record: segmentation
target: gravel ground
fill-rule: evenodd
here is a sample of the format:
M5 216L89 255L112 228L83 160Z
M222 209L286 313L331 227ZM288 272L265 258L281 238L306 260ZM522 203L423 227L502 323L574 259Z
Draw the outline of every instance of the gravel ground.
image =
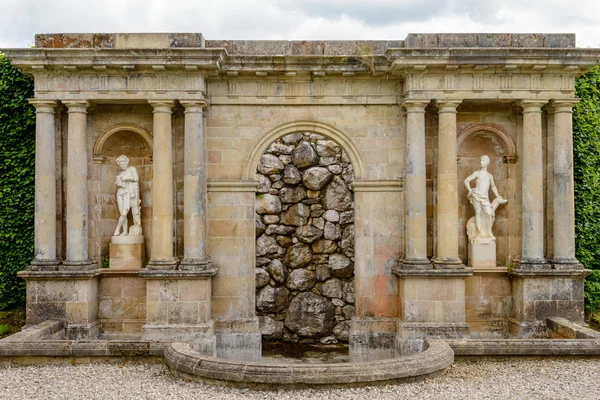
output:
M266 392L259 392L188 382L172 377L164 365L121 365L107 364L64 366L44 366L0 368L0 399L212 399L341 399L345 400L362 399L376 400L381 399L495 399L600 399L600 359L561 360L512 360L461 362L454 364L444 376L416 383L351 389L296 390Z

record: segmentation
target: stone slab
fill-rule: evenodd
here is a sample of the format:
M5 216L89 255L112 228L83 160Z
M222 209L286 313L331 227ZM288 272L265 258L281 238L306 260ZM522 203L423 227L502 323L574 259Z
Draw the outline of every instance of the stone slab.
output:
M496 241L491 241L488 243L468 243L468 266L474 269L483 268L491 268L496 267Z

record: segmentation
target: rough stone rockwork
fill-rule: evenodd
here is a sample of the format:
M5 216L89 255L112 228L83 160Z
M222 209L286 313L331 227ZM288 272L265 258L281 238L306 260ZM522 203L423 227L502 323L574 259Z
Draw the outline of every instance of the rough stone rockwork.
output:
M271 145L261 158L256 176L259 182L256 199L256 289L257 293L256 306L263 338L308 343L314 342L331 343L348 340L349 321L355 313L354 300L354 206L350 183L354 178L353 168L347 156L337 143L321 135L297 132L285 136Z

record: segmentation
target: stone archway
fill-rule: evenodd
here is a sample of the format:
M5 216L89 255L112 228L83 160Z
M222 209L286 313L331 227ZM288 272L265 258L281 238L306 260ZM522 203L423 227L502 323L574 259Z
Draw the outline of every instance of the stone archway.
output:
M323 343L348 342L349 320L355 315L354 298L354 200L350 185L356 176L351 158L340 143L331 137L303 129L297 126L281 136L281 130L260 156L255 172L258 183L255 206L256 214L256 312L259 317L263 338L268 339L307 343L319 342Z

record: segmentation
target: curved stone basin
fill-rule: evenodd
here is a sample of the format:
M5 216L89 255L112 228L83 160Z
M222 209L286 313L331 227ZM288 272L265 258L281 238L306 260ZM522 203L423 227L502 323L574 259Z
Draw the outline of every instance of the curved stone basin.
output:
M188 343L176 342L167 345L164 353L166 362L174 376L209 383L258 388L304 387L317 385L338 386L355 386L412 381L427 377L441 375L454 362L454 351L445 341L425 341L425 351L413 355L369 362L318 364L295 364L240 362L205 356L193 350Z

